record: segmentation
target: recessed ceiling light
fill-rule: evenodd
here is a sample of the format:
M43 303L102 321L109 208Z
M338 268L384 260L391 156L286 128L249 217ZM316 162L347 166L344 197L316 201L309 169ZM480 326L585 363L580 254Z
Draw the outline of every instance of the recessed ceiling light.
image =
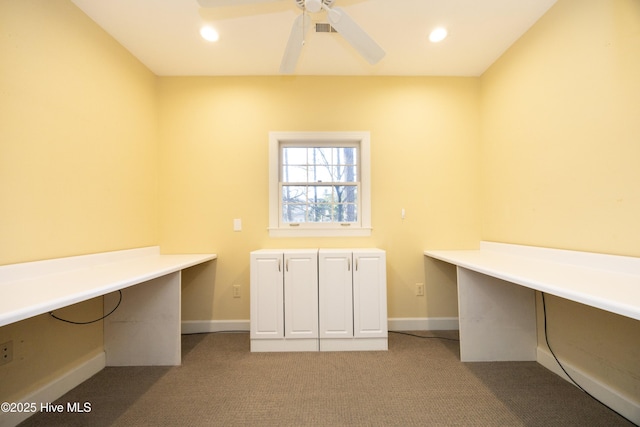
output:
M219 39L219 35L218 33L213 27L209 26L204 26L200 28L200 33L203 38L208 41L213 42L217 41Z
M429 40L434 43L440 42L446 38L448 34L447 29L443 27L439 27L437 28L436 28L431 32L429 36Z

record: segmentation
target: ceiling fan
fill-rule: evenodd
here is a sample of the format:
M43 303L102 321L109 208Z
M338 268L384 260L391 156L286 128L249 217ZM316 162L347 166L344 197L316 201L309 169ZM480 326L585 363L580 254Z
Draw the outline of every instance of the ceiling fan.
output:
M331 26L365 59L372 65L378 62L385 56L385 52L344 10L338 7L332 7L336 0L293 0L303 12L299 17L295 19L281 63L280 74L293 74L304 44L305 36L311 25L311 21L306 13L317 13L323 11L327 11L327 18ZM201 7L207 8L273 2L282 0L198 0Z

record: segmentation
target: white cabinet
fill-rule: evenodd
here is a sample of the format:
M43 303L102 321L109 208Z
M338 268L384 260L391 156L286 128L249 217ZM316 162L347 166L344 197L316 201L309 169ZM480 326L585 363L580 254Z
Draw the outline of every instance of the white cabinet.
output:
M324 339L335 338L351 338L354 336L353 297L352 252L337 250L320 250L318 255L319 271L319 280L322 285L319 289L320 323L320 337Z
M250 321L250 331L251 339L284 338L284 277L282 272L283 254L259 251L251 253L250 266L250 308L251 312Z
M298 351L387 350L386 261L385 251L377 249L308 249L304 250L258 250L250 253L251 351Z
M285 337L292 339L310 339L317 340L318 336L318 276L317 251L306 251L302 252L284 252L284 271Z
M284 251L260 250L250 253L250 334L252 351L318 351L318 293L317 250L288 250Z
M356 350L384 350L388 349L386 285L386 257L384 251L377 249L341 250L320 249L318 254L319 274L319 304L320 350L327 351Z

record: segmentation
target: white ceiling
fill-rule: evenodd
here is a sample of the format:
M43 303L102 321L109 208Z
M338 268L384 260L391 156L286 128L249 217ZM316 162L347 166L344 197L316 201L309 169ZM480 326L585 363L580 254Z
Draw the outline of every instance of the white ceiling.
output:
M403 75L426 76L479 76L553 5L557 0L336 0L334 7L342 7L387 53L378 64L371 65L359 56L338 34L309 32L295 74L302 75ZM82 10L157 75L168 76L219 75L274 75L279 73L280 63L294 19L301 13L294 0L284 0L252 5L239 5L217 8L201 8L196 0L71 0ZM204 22L213 23L220 35L219 41L214 43L203 41L198 30ZM435 26L445 26L449 32L449 37L437 45L428 42L428 34ZM326 12L311 15L314 22L326 22Z

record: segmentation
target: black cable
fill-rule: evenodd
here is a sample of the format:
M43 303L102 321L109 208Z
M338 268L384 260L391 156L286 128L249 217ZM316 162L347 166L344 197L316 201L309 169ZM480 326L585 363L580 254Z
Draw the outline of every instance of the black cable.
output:
M623 418L635 425L638 425L628 418L606 404L597 398L582 387L567 371L557 357L550 344L547 331L547 313L546 306L545 293L541 292L542 297L543 315L543 321L544 329L545 341L550 352L557 364L574 385L591 398L605 407L614 412Z
M405 335L425 339L438 339L454 341L459 342L459 339L437 336L425 336L399 331L389 331L389 333L393 333ZM182 335L196 335L201 334L224 333L248 333L251 331L245 330L226 330L222 331L210 331L200 332L186 333L182 333Z
M555 352L553 350L550 345L547 330L547 313L546 306L545 293L541 292L542 297L543 311L543 320L545 341L549 349L551 354L554 358L557 364L574 385L576 386L582 391L590 395L589 393L576 382L566 370L556 356Z
M251 331L247 330L224 330L222 331L211 331L197 332L185 333L181 333L181 335L198 335L209 334L213 334L220 333L218 334L227 333L248 333Z
M389 331L389 333L393 333L405 335L424 339L438 339L454 341L459 342L459 340L460 339L437 336L425 336L399 331Z
M104 319L114 313L116 310L120 305L122 301L122 292L123 291L119 290L119 299L117 304L110 312L103 316L98 319L93 320L85 322L76 322L61 318L53 314L53 311L50 311L49 314L52 317L57 320L76 325L85 325L98 322L99 321Z

